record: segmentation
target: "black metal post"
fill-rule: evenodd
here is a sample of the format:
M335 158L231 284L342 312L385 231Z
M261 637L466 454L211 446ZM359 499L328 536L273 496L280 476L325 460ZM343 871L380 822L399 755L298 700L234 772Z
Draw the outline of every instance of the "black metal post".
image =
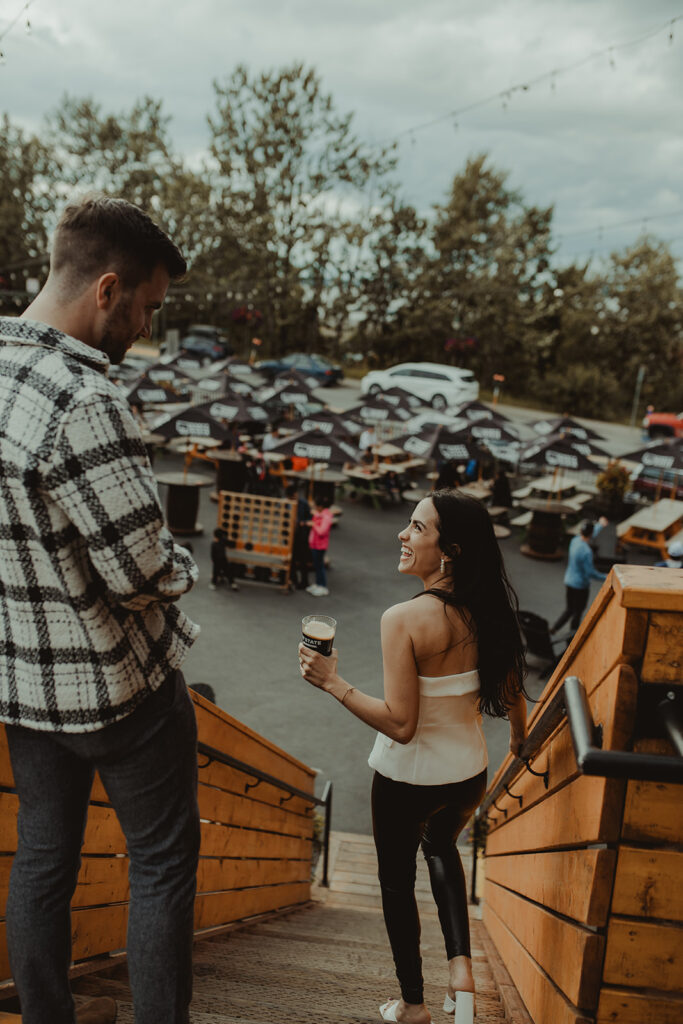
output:
M329 863L330 830L331 824L332 794L332 782L328 780L323 793L323 800L325 807L324 839L323 856L323 875L321 884L326 887L329 887L328 871Z

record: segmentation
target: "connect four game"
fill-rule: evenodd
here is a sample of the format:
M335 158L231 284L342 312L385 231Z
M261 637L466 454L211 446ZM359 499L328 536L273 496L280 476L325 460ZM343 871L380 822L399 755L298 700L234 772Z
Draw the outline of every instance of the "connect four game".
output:
M243 579L279 585L289 590L292 550L296 519L296 503L291 500L220 490L217 527L225 532L227 556ZM244 571L239 573L240 565Z

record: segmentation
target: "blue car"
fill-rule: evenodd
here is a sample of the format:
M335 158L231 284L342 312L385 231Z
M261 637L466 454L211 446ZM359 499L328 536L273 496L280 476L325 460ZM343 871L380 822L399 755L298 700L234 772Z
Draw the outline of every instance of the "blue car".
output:
M292 353L278 360L264 360L257 364L258 371L271 379L290 370L296 370L300 373L316 379L320 386L329 386L335 384L343 378L343 371L340 365L333 363L321 355L301 353Z

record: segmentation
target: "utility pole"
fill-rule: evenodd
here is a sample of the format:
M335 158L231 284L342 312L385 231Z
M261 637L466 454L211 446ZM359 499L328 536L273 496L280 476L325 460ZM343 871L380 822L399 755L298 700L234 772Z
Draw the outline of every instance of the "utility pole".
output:
M630 425L634 426L636 422L637 413L643 381L646 373L646 368L644 364L640 364L637 375L633 402L630 421Z

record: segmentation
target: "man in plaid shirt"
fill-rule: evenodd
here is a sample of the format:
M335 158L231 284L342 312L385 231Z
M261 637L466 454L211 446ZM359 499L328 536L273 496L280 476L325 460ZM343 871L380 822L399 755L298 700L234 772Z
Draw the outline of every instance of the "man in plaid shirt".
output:
M183 275L187 265L175 245L141 210L119 199L91 197L66 209L56 231L47 283L21 318L0 318L0 720L5 722L19 806L18 841L7 906L7 931L10 960L25 1024L72 1024L79 1019L105 1024L116 1018L116 1004L110 999L95 1000L84 1017L76 1017L67 975L71 957L70 902L75 886L92 782L97 769L125 833L130 860L129 971L137 1024L185 1024L189 1020L193 910L199 842L195 716L179 666L199 631L175 604L197 579L196 565L166 529L154 479L137 426L121 392L107 378L109 362L119 363L136 337L149 337L152 313L162 305L170 281Z

